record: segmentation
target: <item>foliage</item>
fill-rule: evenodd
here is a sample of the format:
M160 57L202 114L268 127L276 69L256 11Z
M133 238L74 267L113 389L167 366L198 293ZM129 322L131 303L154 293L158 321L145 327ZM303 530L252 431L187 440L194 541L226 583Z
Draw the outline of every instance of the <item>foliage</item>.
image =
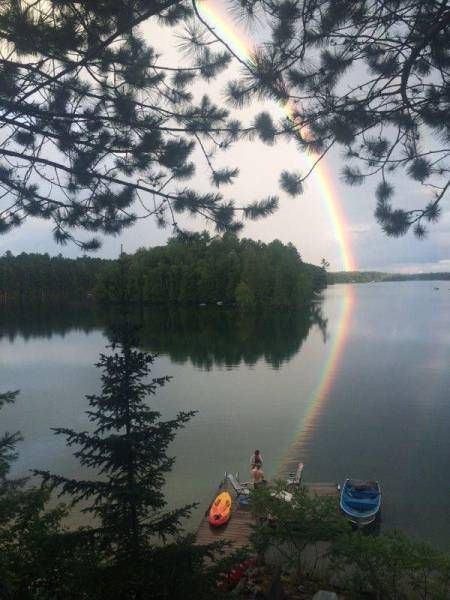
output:
M450 273L441 272L439 273L412 273L408 274L394 273L387 273L371 271L347 271L343 272L332 272L327 274L328 283L366 283L383 281L387 282L392 281L407 281L411 280L424 281L450 280Z
M255 297L252 291L247 283L241 280L236 287L235 295L235 299L237 304L241 309L246 310L251 310L255 308Z
M49 508L51 501L49 489L27 487L0 499L0 511L2 519L0 527L0 581L4 587L0 589L5 595L0 597L20 600L24 599L67 598L73 600L86 597L81 592L80 579L91 579L97 557L92 541L84 536L83 532L73 533L67 530L63 524L68 513L65 507Z
M4 205L0 213L0 232L4 233L21 225L31 217L51 221L55 241L62 245L73 239L84 250L95 250L101 244L97 236L86 240L77 239L80 231L115 235L141 218L153 217L160 226L170 225L178 232L178 215L185 213L205 218L220 231L238 231L245 220L272 214L278 202L274 197L239 205L217 190L201 193L186 184L195 174L197 163L202 160L211 173L211 185L217 188L231 184L239 173L237 167L216 165L215 155L258 130L258 125L243 126L222 106L214 104L209 97L197 92L225 70L230 60L229 53L210 39L202 29L189 2L170 0L90 0L82 3L69 0L38 0L32 3L3 0L0 16L0 35L3 41L0 51L0 120L3 133L0 145L0 186ZM157 36L144 35L145 26L175 31L185 59L170 64L148 40Z
M0 439L0 480L2 493L4 493L15 487L13 482L11 482L7 479L10 469L11 461L15 458L14 447L21 438L20 434L16 432L12 434L5 432ZM19 392L17 391L7 391L0 394L0 409L6 404L13 403Z
M322 258L321 261L321 267L325 270L327 270L329 268L330 264L325 258Z
M328 497L318 497L309 493L306 488L300 487L290 491L292 498L289 502L283 496L286 484L279 481L275 487L270 486L259 488L251 493L251 506L253 514L258 518L266 520L262 526L256 528L252 536L252 542L259 553L263 552L269 547L278 551L283 558L288 568L292 569L296 577L304 575L313 575L321 555L319 545L324 542L332 542L348 530L348 525L338 512L335 501ZM307 548L315 555L312 561L304 554Z
M125 259L126 276L124 289L121 289L120 269L118 261L97 259L86 257L70 259L61 256L51 257L47 254L21 254L15 257L8 251L0 259L0 303L7 303L21 301L81 301L95 294L102 302L111 302L125 294L130 302L158 304L197 304L201 302L233 304L236 300L236 289L240 282L250 287L254 299L251 304L257 306L264 304L297 305L308 301L314 289L325 287L325 276L320 268L302 262L294 247L277 241L267 244L244 239L240 241L233 235L215 238L203 233L169 240L167 246L140 250Z
M85 257L74 259L68 259L61 256L51 257L47 254L29 254L23 253L14 257L10 252L6 252L0 259L0 302L19 301L30 301L28 302L59 300L63 299L72 301L84 299L92 292L97 278L101 269L107 265L110 261Z
M125 277L128 300L136 303L197 305L201 303L211 303L238 304L246 309L268 305L277 306L295 306L307 302L311 297L313 290L324 286L326 278L322 269L303 263L295 247L291 244L285 245L277 240L267 244L246 239L239 240L235 235L227 234L220 238L211 238L207 232L183 238L171 238L166 247L139 250L132 256L126 257L126 272ZM118 263L113 264L102 272L96 290L96 295L102 302L110 302L117 297L118 275Z
M375 176L378 180L375 216L385 232L393 236L403 235L412 227L419 239L426 234L426 225L439 219L443 199L450 186L449 174L450 104L448 70L450 63L450 10L447 2L438 0L363 0L243 0L235 3L236 12L255 22L261 40L263 21L270 34L263 39L251 62L245 65L241 80L229 83L228 100L239 106L256 98L269 97L289 106L293 119L276 126L265 113L256 119L260 137L270 143L281 130L285 135L287 126L302 150L314 153L320 161L337 144L344 150L343 179L350 185L361 185L367 177ZM405 176L425 187L425 198L432 196L420 207L393 208L394 182ZM301 193L303 183L310 173L303 176L283 172L281 184L288 193ZM217 31L209 31L218 38Z
M243 556L247 557L248 553L241 549L224 554L224 549L228 544L222 541L207 547L193 545L194 537L190 535L180 540L175 544L169 544L155 550L150 567L150 572L146 573L152 592L151 600L209 600L222 597L216 584L223 579L224 574L229 572L231 568L241 561Z
M244 69L244 78L227 84L228 104L240 105L266 96L289 105L294 118L277 122L264 110L249 124L241 124L227 107L216 104L200 90L224 73L234 52L200 16L196 1L154 0L109 0L77 2L70 0L38 0L32 3L4 0L0 17L0 105L3 136L0 145L0 186L4 204L0 214L0 232L5 233L33 217L51 221L55 240L62 245L73 239L84 250L95 250L100 244L98 237L78 240L79 232L115 235L142 218L152 217L162 227L170 225L179 233L178 214L203 217L220 232L241 230L244 220L273 214L279 204L275 195L239 205L218 189L234 182L240 171L236 166L222 164L217 155L242 139L258 138L270 145L291 135L302 149L316 153L319 160L336 144L345 151L344 179L351 185L359 185L369 176L378 176L376 218L388 235L404 235L412 226L417 237L426 235L426 225L440 218L442 200L449 187L448 173L449 105L448 83L450 14L447 3L439 0L367 0L241 0L235 3L239 13L256 20L259 39L267 29L272 33L247 64L234 55ZM143 39L144 27L164 27L176 32L185 63L167 64L156 48ZM405 174L433 195L422 207L395 208L392 203L396 175ZM302 193L307 174L281 172L280 186L289 196ZM212 189L202 193L188 185L200 161L209 169Z
M251 510L259 522L250 540L257 553L264 554L270 547L270 556L275 549L282 558L283 568L293 576L296 582L300 578L304 585L305 578L324 577L323 568L320 574L315 571L318 563L325 558L325 569L337 588L355 598L365 597L380 600L399 600L404 599L437 600L447 598L450 591L450 555L422 542L413 541L401 532L393 530L377 535L359 531L352 531L348 523L339 513L334 498L313 496L303 487L289 491L293 494L290 502L282 496L287 491L284 482L279 482L274 486L269 486L255 490L251 495Z
M92 436L85 432L78 434L66 429L56 431L68 435L69 444L80 443L81 447L76 453L83 465L96 469L101 478L83 481L72 480L38 471L49 484L40 489L25 487L26 480L7 480L12 451L19 434L0 439L0 596L6 600L45 600L49 598L75 600L108 598L120 600L150 597L163 600L209 600L216 584L216 572L220 563L214 564L222 545L194 546L192 536L179 537L179 520L188 514L191 506L169 511L164 510L165 502L162 492L165 474L174 461L166 455L167 447L177 430L191 417L193 413L181 413L170 421L161 421L158 413L144 404L145 398L169 379L164 377L143 382L153 363L154 356L133 350L136 330L131 324L122 323L113 334L113 354L100 356L100 365L104 368L102 394L90 397L90 418L98 426ZM62 520L69 512L61 506L51 510L47 509L51 488L58 486L70 496L73 504L91 498L85 509L97 516L91 526L68 531L62 527ZM17 392L8 392L0 395L0 404L13 401ZM171 543L153 544L156 535L164 542L168 536L176 536Z
M404 598L418 598L422 600L431 599L435 600L447 598L450 591L450 556L438 551L427 544L412 541L399 531L388 531L378 536L368 536L358 531L339 539L333 550L333 570L336 574L343 573L339 578L346 589L358 595L367 594L371 597L389 600L398 600Z
M179 534L181 520L188 516L193 504L167 511L163 490L166 474L171 470L174 460L167 455L168 446L177 432L193 416L194 412L181 412L172 419L163 421L159 412L150 408L145 401L168 381L168 376L147 380L156 356L136 350L137 329L130 321L119 320L112 330L111 354L101 354L97 367L103 371L101 393L87 396L89 403L88 418L94 426L93 432L77 432L64 428L55 429L55 434L66 436L68 445L77 447L75 454L82 466L96 473L98 478L73 479L43 471L36 471L51 488L59 488L59 493L70 495L72 505L84 502L83 511L94 516L94 523L90 531L97 545L99 566L104 570L103 576L99 577L97 594L116 597L141 598L145 588L151 584L147 574L153 572L157 539L164 541ZM108 572L113 572L114 576L104 576Z
M102 370L102 393L87 396L90 407L88 414L90 420L96 427L92 435L65 429L56 429L54 433L66 435L69 445L76 445L81 448L75 453L83 466L96 469L108 478L104 483L69 480L51 475L48 480L74 496L74 502L93 497L97 501L87 510L96 514L107 528L116 530L118 538L115 542L120 550L126 555L142 545L141 535L146 539L158 534L176 533L178 520L186 513L185 509L172 514L158 514L165 504L161 491L165 475L171 468L173 460L166 455L168 445L175 435L175 431L184 425L194 413L180 412L174 420L160 421L160 413L149 408L144 401L149 395L154 395L157 389L169 381L168 377L154 378L149 382L143 382L155 360L155 356L136 350L137 341L135 328L128 324L121 324L113 331L111 347L113 354L101 354L99 362L96 366ZM110 511L123 503L123 508L116 518ZM145 483L148 488L145 492L139 489ZM115 527L111 527L110 519L114 519ZM134 531L139 524L141 531Z
M58 597L71 599L80 598L75 592L78 579L89 572L92 558L90 545L83 542L81 550L80 535L69 534L64 528L62 522L67 513L65 507L48 508L50 496L48 489L32 487L27 479L9 479L11 463L15 457L15 445L21 439L19 433L11 434L5 433L0 440L0 597L13 600L40 599L51 597ZM18 392L7 392L0 394L0 408L5 403L13 402Z

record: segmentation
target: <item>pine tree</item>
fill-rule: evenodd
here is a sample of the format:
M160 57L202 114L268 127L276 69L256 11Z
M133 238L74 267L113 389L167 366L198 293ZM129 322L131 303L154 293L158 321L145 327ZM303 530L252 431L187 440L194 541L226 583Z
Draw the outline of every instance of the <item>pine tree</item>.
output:
M154 218L160 226L170 225L178 232L177 216L185 212L208 219L220 231L238 231L242 226L242 216L254 218L272 213L276 206L275 201L257 201L239 206L217 190L233 183L239 172L237 168L216 165L216 154L255 130L252 125L244 126L224 107L214 104L206 94L199 98L194 93L195 86L207 84L226 69L231 56L226 49L213 44L188 1L168 0L37 0L31 3L14 0L2 0L0 15L0 122L3 133L0 145L0 186L2 201L0 212L0 234L24 224L30 216L52 222L54 238L60 245L72 240L85 250L95 250L101 244L98 236L82 240L78 238L79 232L115 235L141 218ZM185 58L172 65L145 38L142 29L147 23L170 31L174 26ZM212 192L202 193L185 184L195 175L196 165L193 159L196 149L210 172Z
M322 258L321 261L321 268L325 271L330 267L330 263L324 258Z
M239 0L235 9L253 21L261 46L247 65L244 77L228 85L228 100L238 107L265 96L289 106L290 116L285 125L302 150L315 153L318 162L336 145L342 146L345 164L341 174L348 185L361 185L367 177L378 177L375 217L387 235L401 236L411 229L421 239L426 233L426 225L439 219L443 200L450 188L448 141L450 137L450 102L448 70L450 65L450 8L446 0L362 0ZM392 201L395 184L405 176L424 186L429 193L417 195L428 198L421 207L411 206L409 199L402 198L406 208L393 208ZM314 169L305 174L283 172L279 181L288 195L301 195L304 182ZM275 140L278 127L265 112L254 120L259 137L271 145ZM267 24L265 37L259 24L264 20ZM210 32L220 40L219 33L211 28Z
M124 598L141 598L145 589L152 585L152 557L157 539L165 540L179 533L181 520L187 516L194 505L188 505L178 509L167 510L163 490L166 474L171 470L174 460L167 455L167 450L177 431L187 423L194 412L181 412L172 419L163 421L159 412L148 406L147 399L169 381L169 377L148 378L156 356L137 350L137 328L128 320L120 320L111 333L111 353L101 355L97 366L102 372L100 393L87 396L90 407L87 414L94 427L92 432L78 432L65 428L55 429L55 433L66 437L68 446L77 446L75 454L81 465L97 473L98 477L93 479L73 479L43 471L36 471L46 483L71 497L73 505L82 502L87 506L82 510L94 516L94 524L91 529L102 557L105 573L100 579L98 594Z
M268 145L291 135L304 151L313 151L320 161L334 145L341 145L346 155L342 176L351 185L361 185L368 176L378 177L375 215L387 235L400 236L412 228L418 237L426 235L426 225L440 219L442 201L450 186L447 142L450 136L448 68L449 64L450 8L445 0L374 0L370 2L349 0L236 0L238 11L269 25L255 35L259 40L267 29L271 34L246 64L202 17L195 1L155 0L90 0L82 3L69 0L37 0L31 3L3 0L0 16L0 35L4 43L0 56L0 121L4 135L0 143L0 187L2 195L0 234L24 224L30 217L51 221L55 240L62 245L72 240L86 250L95 250L101 242L97 236L80 241L77 232L115 235L141 218L153 217L160 226L180 231L177 215L185 213L207 219L220 232L241 230L244 220L272 214L279 204L275 196L239 205L220 191L239 177L238 167L218 165L217 155L242 139L257 137ZM156 48L144 41L141 28L148 23L177 29L187 64L166 64ZM246 70L243 80L227 82L228 107L217 105L206 95L197 100L195 90L223 74L233 57ZM267 111L259 114L245 125L234 118L232 108L267 96L289 106L292 117L277 123ZM394 208L392 202L396 176L406 175L435 195L421 207ZM307 174L281 172L280 187L291 196L302 194ZM212 191L201 192L183 183L193 179L199 156L209 171Z

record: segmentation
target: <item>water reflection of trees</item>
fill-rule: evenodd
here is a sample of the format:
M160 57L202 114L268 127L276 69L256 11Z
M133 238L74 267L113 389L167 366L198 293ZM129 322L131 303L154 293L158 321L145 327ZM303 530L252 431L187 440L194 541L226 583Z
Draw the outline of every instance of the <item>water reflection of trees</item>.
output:
M18 335L26 340L33 338L50 338L54 335L63 336L75 330L80 330L88 333L101 327L101 317L92 305L81 304L36 302L38 303L13 303L0 306L0 339L6 337L12 342Z
M281 311L246 313L224 309L182 310L164 312L158 311L149 311L143 314L143 345L147 350L168 354L172 361L179 363L190 361L198 368L209 369L214 366L231 367L242 363L253 365L261 358L276 369L297 354L313 325L317 325L326 337L326 321L322 316L320 304L315 304L303 311Z
M179 363L191 362L197 368L210 369L214 366L230 368L241 363L253 365L262 358L274 368L278 368L285 362L290 360L300 349L312 326L317 325L325 338L326 334L326 320L322 317L321 304L313 304L304 310L244 313L224 308L208 308L168 310L150 308L135 312L134 318L142 323L142 346L147 350L169 355L172 361ZM62 336L77 330L87 333L103 328L107 334L108 324L115 320L114 310L106 312L93 306L38 304L5 306L0 309L0 338L6 337L13 341L17 335L27 339L37 337L51 338L54 334Z

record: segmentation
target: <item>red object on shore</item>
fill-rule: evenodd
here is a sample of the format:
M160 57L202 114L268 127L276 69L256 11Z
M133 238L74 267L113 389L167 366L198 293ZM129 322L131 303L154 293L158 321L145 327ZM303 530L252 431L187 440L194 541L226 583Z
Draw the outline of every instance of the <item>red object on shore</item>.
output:
M211 506L208 516L208 521L210 525L215 527L223 525L229 521L231 515L232 501L231 495L227 492L221 492L215 499Z
M217 588L224 588L233 589L242 578L246 574L248 570L256 565L256 561L253 559L248 559L236 566L227 574L222 575L223 579L220 579L217 583Z

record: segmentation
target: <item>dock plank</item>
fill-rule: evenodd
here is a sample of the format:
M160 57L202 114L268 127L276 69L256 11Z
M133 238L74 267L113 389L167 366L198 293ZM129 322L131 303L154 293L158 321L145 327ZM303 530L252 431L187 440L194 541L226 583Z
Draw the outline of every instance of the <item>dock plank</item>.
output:
M225 526L215 528L210 526L206 516L203 517L196 534L196 544L200 545L207 544L217 541L222 540L229 542L233 549L244 547L249 543L249 538L252 531L252 526L255 522L249 510L238 506L233 512L229 521Z
M319 497L329 496L332 497L339 498L339 491L336 483L326 483L312 482L310 483L306 483L305 486L309 491L310 493L314 494Z

